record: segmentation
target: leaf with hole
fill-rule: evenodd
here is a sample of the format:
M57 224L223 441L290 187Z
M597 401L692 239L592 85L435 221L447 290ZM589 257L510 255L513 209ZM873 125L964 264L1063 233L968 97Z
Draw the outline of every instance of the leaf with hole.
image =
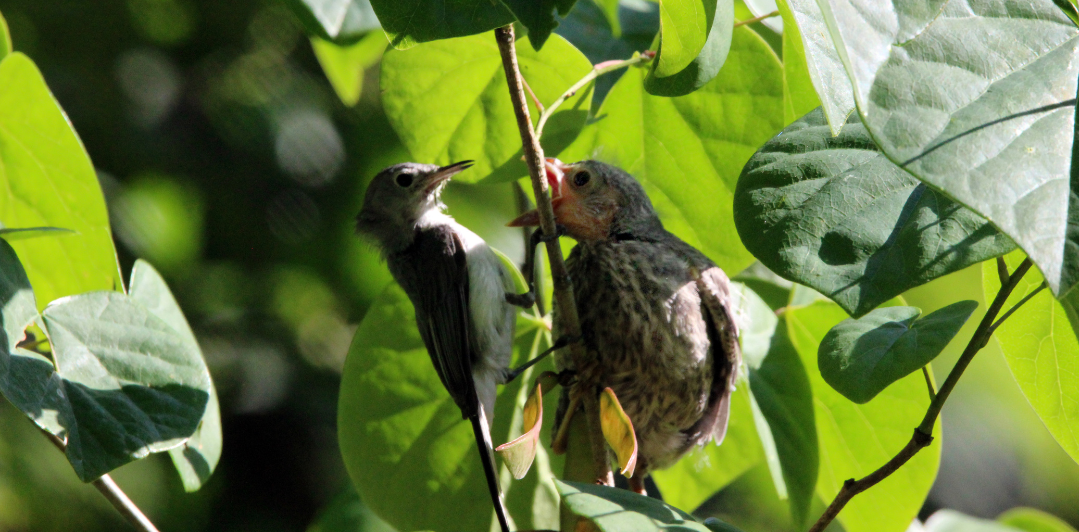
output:
M63 227L77 233L63 238L40 238L21 240L13 244L37 296L39 308L60 297L96 290L119 289L122 283L104 199L93 166L67 118L50 92L35 64L23 54L16 52L5 57L0 64L0 185L0 219L6 227Z
M1035 0L1010 9L994 0L912 2L908 1L845 0L824 11L824 18L854 88L854 95L861 118L884 154L923 181L981 215L1014 240L1038 264L1054 294L1061 297L1079 282L1079 232L1069 225L1079 211L1079 180L1073 159L1077 82L1079 78L1079 28L1050 0Z
M881 154L856 116L852 118L837 137L833 137L819 108L796 122L760 148L745 167L734 198L734 222L747 247L766 266L782 276L818 290L858 317L898 294L936 278L1015 249L1014 244L980 216L916 180Z
M976 301L959 301L920 318L921 310L914 307L897 306L876 309L859 319L849 318L829 330L820 344L818 352L818 365L823 379L834 389L855 403L865 404L894 382L920 369L939 355L966 322L977 306Z
M528 175L523 159L519 133L498 48L492 35L485 34L425 44L409 50L389 50L382 61L380 81L384 108L391 124L415 160L447 165L467 158L476 163L470 170L456 176L455 181L473 183L479 181L494 182L509 181ZM518 60L522 74L541 103L549 104L592 69L585 57L557 34L539 52L532 50L525 37L517 42ZM590 105L591 90L582 90L563 105L547 122L543 139L546 155L555 156L576 137L584 125ZM537 118L540 114L529 97L530 116Z

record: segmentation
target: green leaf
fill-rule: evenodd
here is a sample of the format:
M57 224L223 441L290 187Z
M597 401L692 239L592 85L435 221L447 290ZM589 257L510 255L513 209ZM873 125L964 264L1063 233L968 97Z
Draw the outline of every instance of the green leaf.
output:
M371 0L371 4L391 44L400 51L425 42L480 34L515 21L514 15L501 1L481 0Z
M732 394L730 415L726 437L722 445L707 444L692 450L674 465L667 469L652 471L651 475L663 495L664 501L678 508L695 509L721 489L732 482L748 470L762 461L764 457L753 420L748 386L741 386Z
M1079 359L1079 343L1074 332L1079 330L1077 293L1070 295L1063 301L1056 300L1047 291L1042 291L1027 302L1003 322L994 334L1012 374L1031 406L1063 449L1079 463ZM1002 309L1008 309L1039 286L1044 281L1034 267L1019 282ZM987 262L983 266L983 287L986 301L991 301L999 293L1000 283L995 263ZM1024 257L1020 251L1005 256L1010 270L1014 270Z
M365 34L381 28L370 0L286 0L287 5L294 11L309 34L339 44L351 44L362 38Z
M198 348L188 338L134 299L118 292L100 291L65 298L51 303L43 313L59 375L62 379L63 399L70 404L70 420L62 420L67 433L67 456L81 480L89 481L128 462L181 445L195 432L205 413L211 389L211 380Z
M383 519L399 530L488 530L493 514L471 426L441 384L416 328L413 308L405 294L396 284L391 284L373 303L356 333L344 366L338 409L338 437L345 465L364 502ZM550 475L549 458L543 446L537 448L535 471L523 481L503 485L510 511L519 529L538 528L557 522L557 504L543 505L534 502L546 496L544 484L527 484L528 479ZM499 390L492 434L494 443L509 442L511 419L520 418L516 401L525 378L520 378ZM527 507L513 506L522 494L527 496ZM531 346L531 337L521 340Z
M755 149L779 130L782 119L781 65L767 44L748 28L735 30L727 66L715 79L694 93L676 98L655 97L643 91L644 69L630 69L617 83L605 100L595 120L583 130L577 140L560 158L567 161L597 159L622 167L641 182L667 229L706 254L726 271L736 272L749 265L752 259L733 229L732 196L741 168Z
M0 60L13 51L13 47L7 23L1 13L0 15Z
M55 383L48 380L53 368L51 361L34 353L16 348L16 344L23 338L26 327L33 323L38 314L33 292L24 270L15 252L7 242L0 240L0 318L2 322L0 331L3 335L0 347L0 391L11 403L31 417L56 429L60 428L56 423L45 419L44 404L50 392L56 392Z
M338 495L320 511L314 523L307 528L306 532L398 532L382 520L369 508L365 505L354 488L350 486Z
M169 450L170 456L180 476L186 491L191 492L199 490L214 471L220 458L222 447L222 434L219 405L215 387L211 380L208 400L199 427L183 445ZM197 351L201 360L202 356L197 340L181 310L163 278L150 264L140 259L136 261L130 277L130 297L144 306L183 337L186 343Z
M863 405L894 382L920 369L938 356L963 326L977 306L976 301L961 301L942 308L920 319L921 310L914 307L899 306L875 309L860 319L849 318L832 328L825 336L819 347L818 363L823 379L838 392L852 401Z
M788 0L777 0L776 4L782 18L782 37L784 88L784 123L789 124L820 106L821 102L817 95L809 68L809 64L800 30Z
M1077 532L1074 528L1059 518L1045 512L1032 508L1021 507L1011 509L996 517L999 523L1027 532Z
M780 0L780 9L784 19L784 51L788 42L787 33L794 27L801 42L797 45L803 54L791 66L797 68L797 63L804 63L808 75L833 134L837 136L855 107L853 90L836 47L833 43L823 14L817 0L786 0L791 13L789 17ZM792 117L801 116L792 107ZM805 90L805 85L799 85L798 90ZM799 53L792 48L792 56ZM796 34L790 33L792 40ZM810 109L802 109L803 114Z
M936 512L927 519L924 527L926 532L1019 532L1015 528L991 521L971 517L956 511L944 509Z
M660 43L656 61L654 76L661 78L675 75L687 67L700 53L709 37L716 18L716 4L711 0L660 0ZM731 4L731 21L733 25L733 4Z
M816 490L824 501L832 501L847 479L864 477L886 463L908 443L930 403L923 377L919 374L908 375L887 388L871 401L863 405L854 404L828 386L816 368L818 346L828 331L848 316L839 306L829 301L818 301L805 306L789 308L784 314L791 339L809 376L814 396L814 410L821 460L821 468ZM901 468L879 484L853 498L838 517L847 532L904 532L922 507L939 467L941 446L939 420L934 428L935 440Z
M621 37L621 26L619 14L619 10L620 0L593 0L594 4L600 8L607 21L611 32L614 37Z
M557 13L564 17L569 14L577 0L501 0L528 30L528 38L535 50L540 50L551 33L558 25Z
M832 137L820 109L797 121L761 148L745 167L734 198L736 228L749 249L765 265L782 276L821 291L854 316L860 316L906 290L1013 249L1014 244L981 217L914 179L879 152L858 118L852 118L837 137Z
M1019 9L1002 9L994 0L972 0L968 2L880 2L876 0L851 0L823 13L854 88L855 100L862 119L884 154L922 180L988 219L1024 249L1045 275L1053 292L1061 297L1079 281L1079 232L1068 227L1069 213L1076 210L1078 175L1068 183L1075 129L1075 101L1079 68L1079 28L1050 0L1037 0Z
M32 238L52 236L62 236L76 233L74 231L67 229L55 227L32 227L30 228L0 228L0 237L9 242Z
M427 163L446 164L466 159L475 160L473 169L454 178L461 182L497 182L513 180L528 175L523 159L519 133L497 45L491 33L426 44L407 51L391 50L386 53L381 66L382 102L391 124L415 160ZM550 104L592 69L588 60L562 37L553 36L542 51L533 51L524 38L517 42L518 60L522 74L540 101ZM544 146L547 156L555 156L574 139L584 125L590 104L591 90L582 90L556 112L545 126ZM540 115L528 97L531 117Z
M680 70L661 78L658 70L665 65L663 59L664 49L661 47L644 82L644 87L650 94L662 96L681 96L691 93L711 81L719 72L727 58L731 46L734 18L734 8L732 0L717 0L714 9L714 20L707 35L707 39L703 47L690 63ZM662 7L667 2L661 2L661 17L663 13Z
M13 244L34 288L40 308L53 299L89 291L120 288L122 283L103 196L93 167L82 145L33 62L17 51L0 61L0 191L0 221L6 227L65 227L78 233L65 238L24 240Z
M634 493L630 491L598 485L556 480L555 482L564 504L573 514L590 519L602 532L618 532L630 530L643 532L669 530L707 532L711 530L738 530L724 524L718 524L707 527L688 514L665 504L660 500Z
M380 60L388 45L382 32L370 32L352 45L340 46L319 38L312 38L311 41L314 52L328 80L343 103L351 107L358 102L362 92L365 71Z

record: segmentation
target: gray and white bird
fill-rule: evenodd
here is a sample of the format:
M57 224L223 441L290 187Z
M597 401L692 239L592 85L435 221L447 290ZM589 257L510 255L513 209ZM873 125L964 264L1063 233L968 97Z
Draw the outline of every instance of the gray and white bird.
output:
M516 373L509 369L515 329L515 305L531 306L529 294L517 295L511 274L483 239L446 214L440 195L445 183L454 175L470 167L471 160L443 166L405 162L391 166L378 173L368 187L362 208L357 217L357 232L371 239L379 246L393 276L413 302L418 329L440 379L452 398L472 425L498 519L503 531L508 531L508 523L494 467L490 429L493 419L497 385L510 381Z
M643 492L643 481L649 470L667 468L696 445L723 440L727 427L730 399L741 358L731 285L725 273L702 253L666 230L641 185L631 175L616 167L596 161L584 161L569 165L548 159L548 173L556 222L578 243L566 261L573 285L589 367L574 368L585 382L612 388L633 424L638 444L637 466L629 482L634 491ZM537 225L538 213L532 210L509 225ZM561 412L569 403L564 392L557 418L575 413L576 408Z

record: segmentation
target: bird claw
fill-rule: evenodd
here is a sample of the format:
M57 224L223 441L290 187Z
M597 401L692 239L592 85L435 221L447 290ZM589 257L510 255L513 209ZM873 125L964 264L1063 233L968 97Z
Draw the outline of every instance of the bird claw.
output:
M532 290L530 286L530 291L522 294L510 293L505 293L505 301L510 304L516 306L527 309L532 307L536 301L534 290Z
M563 224L556 224L554 234L548 235L544 233L542 229L538 229L531 234L530 241L531 246L534 247L540 243L550 242L568 234L568 229Z

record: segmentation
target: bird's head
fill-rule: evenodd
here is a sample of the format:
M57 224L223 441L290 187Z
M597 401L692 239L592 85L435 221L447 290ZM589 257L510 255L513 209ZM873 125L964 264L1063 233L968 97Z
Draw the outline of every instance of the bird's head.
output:
M410 244L417 228L433 215L441 215L444 207L440 197L444 185L451 177L473 165L473 161L463 161L446 166L441 166L409 162L397 164L384 169L377 174L367 188L362 209L357 216L356 232L379 242L386 251Z
M566 227L569 235L580 242L605 240L619 235L646 236L656 231L662 231L662 225L642 186L629 174L617 167L594 160L588 160L566 165L555 159L547 159L545 166L552 197L552 204L556 222ZM539 225L538 211L533 210L523 214L507 225L513 226L530 226Z

